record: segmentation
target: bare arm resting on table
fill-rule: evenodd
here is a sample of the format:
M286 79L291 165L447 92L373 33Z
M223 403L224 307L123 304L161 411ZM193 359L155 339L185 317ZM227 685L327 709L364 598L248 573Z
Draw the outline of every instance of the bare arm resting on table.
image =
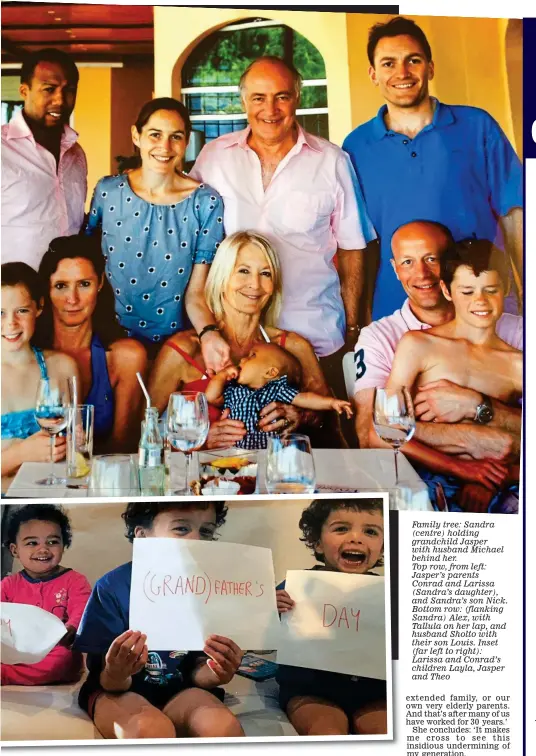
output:
M462 447L458 438L457 450L453 455L414 439L402 446L403 453L411 460L421 464L432 470L443 474L455 476L463 480L478 482L489 488L494 488L502 484L508 478L508 467L501 462L490 459L475 460L461 459L458 455L469 447ZM374 388L360 390L355 396L357 411L356 429L360 444L360 448L377 448L392 449L380 439L374 429L372 420L373 414L373 402ZM458 426L417 423L417 429L424 427L435 430L445 428L446 432L462 427L472 429L469 425ZM438 431L436 441L442 437L441 431ZM477 431L485 431L489 429L478 427Z

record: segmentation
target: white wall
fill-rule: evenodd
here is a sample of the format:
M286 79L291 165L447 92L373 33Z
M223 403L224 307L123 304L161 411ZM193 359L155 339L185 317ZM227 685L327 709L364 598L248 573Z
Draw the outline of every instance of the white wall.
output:
M315 560L304 544L299 541L301 533L298 524L302 512L311 500L249 500L242 502L230 502L227 520L219 532L219 540L271 548L273 553L275 576L278 582L284 579L287 569L305 569L315 564ZM63 566L72 568L84 574L92 585L103 574L131 559L131 545L124 535L125 530L121 514L126 507L126 503L95 503L69 504L64 500L62 503L70 519L73 532L73 545L64 552ZM14 559L13 572L20 570L22 565Z

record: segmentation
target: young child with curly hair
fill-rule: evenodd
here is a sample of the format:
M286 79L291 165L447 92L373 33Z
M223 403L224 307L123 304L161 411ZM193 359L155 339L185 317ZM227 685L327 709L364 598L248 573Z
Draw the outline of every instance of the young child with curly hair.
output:
M280 664L276 678L280 688L279 703L300 735L382 734L387 732L386 681ZM384 532L382 499L316 499L302 514L299 525L303 533L302 541L311 549L319 563L311 569L375 575L374 569L383 565ZM277 606L280 614L291 611L295 604L285 589L284 581L276 589Z
M5 577L0 584L1 602L35 605L55 615L66 625L66 634L41 662L34 664L1 664L1 684L40 685L51 683L71 682L80 678L83 667L82 654L70 648L91 591L90 584L82 574L60 564L64 550L71 545L72 535L69 519L61 507L47 504L31 504L24 506L14 506L10 508L5 525L5 535L3 543L21 563L23 569L16 574Z

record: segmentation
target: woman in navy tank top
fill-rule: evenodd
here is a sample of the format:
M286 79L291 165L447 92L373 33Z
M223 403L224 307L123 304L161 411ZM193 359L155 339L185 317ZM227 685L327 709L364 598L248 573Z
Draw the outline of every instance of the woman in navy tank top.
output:
M37 332L37 342L43 346L50 346L73 357L77 362L81 379L80 403L91 404L95 407L94 439L97 453L134 451L138 444L142 414L142 393L135 375L138 371L144 376L147 368L147 357L144 347L136 340L127 338L115 319L113 294L104 276L105 263L98 239L80 236L57 237L51 243L41 262L39 272L45 291L45 307Z

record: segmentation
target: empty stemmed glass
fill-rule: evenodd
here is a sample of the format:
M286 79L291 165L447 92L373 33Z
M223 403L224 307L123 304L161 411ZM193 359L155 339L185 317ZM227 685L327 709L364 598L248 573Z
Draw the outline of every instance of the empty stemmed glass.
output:
M395 485L399 484L398 469L398 451L403 444L410 440L415 431L415 416L413 404L410 392L405 386L399 389L374 389L373 424L379 437L394 449L395 477Z
M209 427L208 404L205 394L201 392L184 391L172 393L169 398L167 413L167 436L170 447L180 450L184 453L186 460L184 492L174 492L189 494L189 463L193 452L201 448L205 442L208 435Z
M37 393L35 415L37 423L50 434L50 456L51 470L49 476L35 482L39 485L56 485L65 484L66 480L57 477L54 473L54 456L55 437L67 427L67 404L65 394L59 380L52 378L40 379Z

